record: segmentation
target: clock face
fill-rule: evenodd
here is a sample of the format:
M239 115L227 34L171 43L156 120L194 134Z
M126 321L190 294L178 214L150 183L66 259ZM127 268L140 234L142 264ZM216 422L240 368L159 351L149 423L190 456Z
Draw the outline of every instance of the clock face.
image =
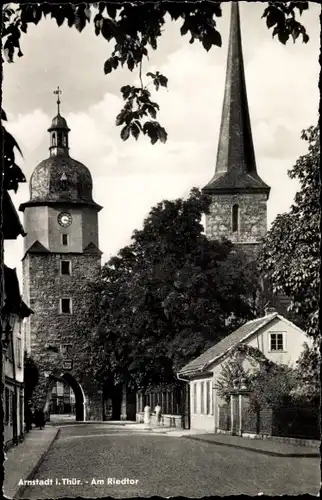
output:
M58 216L58 223L63 227L67 227L71 225L72 223L72 217L70 213L64 212L65 213L60 213Z

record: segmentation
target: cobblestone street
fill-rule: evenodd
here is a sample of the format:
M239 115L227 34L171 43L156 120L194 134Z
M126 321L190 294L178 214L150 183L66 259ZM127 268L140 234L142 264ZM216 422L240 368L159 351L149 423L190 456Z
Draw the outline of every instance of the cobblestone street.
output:
M117 498L160 495L164 497L175 496L198 497L213 495L257 495L261 493L269 495L280 495L284 494L297 495L306 493L317 495L319 488L320 473L319 468L319 458L307 458L273 457L251 452L183 438L128 429L111 425L96 424L63 425L58 438L33 477L35 481L47 480L53 484L28 486L19 498L95 497L112 496ZM115 480L124 480L118 485Z

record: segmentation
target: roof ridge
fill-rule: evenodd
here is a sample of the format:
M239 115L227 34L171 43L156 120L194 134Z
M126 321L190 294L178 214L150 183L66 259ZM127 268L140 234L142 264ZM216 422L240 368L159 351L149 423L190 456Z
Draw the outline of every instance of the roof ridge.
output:
M216 343L195 359L190 361L186 366L188 368L190 364L194 365L189 369L185 371L184 368L178 373L183 373L197 371L202 371L208 366L223 356L229 351L237 345L243 342L252 335L259 329L279 315L276 311L275 313L250 320L248 321L236 329L228 335ZM202 359L206 353L210 353L215 350L216 346L220 348L220 344L224 345L227 344L225 348L216 355L212 355L211 359L203 361L202 363ZM201 362L194 367L196 361L201 358ZM247 332L247 325L251 328L250 331ZM238 335L236 339L232 341L237 332ZM254 324L255 322L259 323L258 325ZM246 332L243 332L244 329ZM242 336L240 337L240 333Z

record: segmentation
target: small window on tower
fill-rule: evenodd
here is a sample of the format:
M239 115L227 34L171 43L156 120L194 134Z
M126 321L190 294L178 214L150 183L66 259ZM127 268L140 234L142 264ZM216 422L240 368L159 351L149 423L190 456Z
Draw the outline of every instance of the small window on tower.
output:
M65 298L63 299L61 299L61 303L60 304L61 308L61 313L66 314L71 314L71 299Z
M71 275L71 261L63 260L61 262L61 274L64 275Z
M57 137L57 143L58 147L61 147L62 145L62 133L60 132L58 132Z
M66 190L68 186L67 184L68 182L67 176L64 172L61 176L60 180L61 188L64 190Z
M56 133L53 133L52 138L52 146L56 146Z
M62 245L67 246L68 244L68 235L66 234L62 234Z
M239 228L239 208L238 204L234 204L232 208L232 231L234 232L238 232Z

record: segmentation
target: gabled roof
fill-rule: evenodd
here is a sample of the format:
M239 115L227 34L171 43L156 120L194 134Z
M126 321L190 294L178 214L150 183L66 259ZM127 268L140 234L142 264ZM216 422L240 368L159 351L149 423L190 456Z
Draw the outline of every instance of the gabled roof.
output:
M17 212L9 194L5 189L3 195L2 212L3 210L3 236L5 240L11 240L16 239L20 235L25 236L26 234L21 223Z
M19 283L16 271L16 269L9 268L8 266L4 265L4 290L5 294L4 309L6 311L12 313L18 312L20 307L21 299L20 292Z
M18 315L21 319L29 316L34 312L22 301L20 293L20 289L16 269L9 268L8 266L4 265L4 287L5 297L3 311L4 312Z
M200 356L189 363L180 370L179 374L192 375L195 373L204 371L211 364L223 356L226 352L251 336L264 326L268 324L278 317L284 320L284 318L279 316L277 312L271 314L248 322L243 325L209 349L202 354Z
M26 253L50 253L50 251L41 243L37 240L27 249Z
M19 316L20 318L24 318L29 317L32 313L33 315L33 310L32 310L26 305L24 301L21 301L20 306L19 312Z
M102 253L96 245L92 242L90 242L84 249L83 253L86 254L97 254L101 255Z

